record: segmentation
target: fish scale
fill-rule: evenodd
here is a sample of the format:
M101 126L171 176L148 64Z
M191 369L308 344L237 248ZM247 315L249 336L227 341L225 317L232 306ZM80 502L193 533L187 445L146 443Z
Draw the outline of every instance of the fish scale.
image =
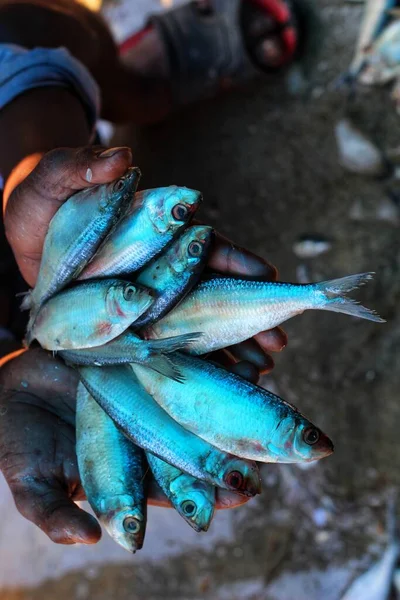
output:
M162 319L147 329L145 335L149 338L160 338L201 331L202 335L189 349L190 354L201 354L239 343L264 330L268 330L309 309L339 312L379 322L384 321L372 311L345 297L347 293L372 278L372 273L364 273L324 282L306 285L289 283L243 280L236 278L216 276L201 282L187 297Z
M87 389L122 431L136 444L171 464L197 478L227 489L233 489L251 496L259 492L259 482L258 469L254 463L234 457L215 448L182 427L167 414L140 385L130 366L102 367L82 367L78 368L81 379ZM237 471L242 474L244 481L239 489L229 483L229 473Z

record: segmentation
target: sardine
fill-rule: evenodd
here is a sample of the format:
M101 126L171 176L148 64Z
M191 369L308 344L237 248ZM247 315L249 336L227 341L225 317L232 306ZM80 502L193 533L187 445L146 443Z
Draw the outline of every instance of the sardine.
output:
M68 363L72 365L93 366L107 366L131 363L141 364L177 381L184 381L183 377L179 370L174 364L173 357L164 356L188 347L198 338L200 334L192 334L157 340L143 340L133 333L126 331L124 333L102 346L76 350L65 350L60 352L60 356Z
M354 81L361 71L365 63L365 59L366 55L371 48L373 43L379 35L387 23L390 18L390 10L394 8L396 4L396 0L367 0L361 25L359 37L357 42L355 55L348 72L348 78Z
M185 428L221 450L250 460L287 463L310 462L330 455L333 451L332 441L302 415L297 409L277 396L210 362L180 353L176 353L173 359L188 383L182 385L133 363L131 367L145 389L168 414Z
M146 457L154 477L174 507L190 526L198 532L207 531L213 517L215 505L216 488L208 483L199 480L185 473L155 456L150 453L146 453Z
M221 510L234 509L246 503L250 500L250 497L239 494L235 492L220 488L216 488L216 499L215 510ZM151 478L149 483L148 492L148 505L169 508L173 508L173 505L154 478Z
M65 286L80 273L93 256L120 216L127 208L129 202L133 197L140 178L140 171L136 168L130 168L124 176L114 182L86 189L75 194L62 205L52 219L45 239L39 274L34 290L24 297L21 309L31 309L31 321L28 329L32 326L35 317L42 304Z
M128 282L120 280L102 280L100 281L86 282L58 294L46 302L39 312L32 331L27 340L28 344L36 338L44 349L56 351L61 350L87 348L102 345L118 336L130 326L150 305L153 300L150 291Z
M260 481L257 465L222 452L183 428L166 413L140 385L130 366L129 365L99 368L95 367L77 367L82 381L88 390L126 436L143 449L152 453L169 463L199 479L206 481L214 485L252 496L260 492Z
M116 229L108 238L103 246L83 272L79 279L88 279L113 276L137 271L162 251L178 232L181 228L188 224L202 199L200 192L183 187L172 186L165 188L160 188L144 191L136 194L135 199Z
M76 430L77 440L76 448L80 475L87 499L96 515L112 538L120 545L130 552L134 552L142 547L145 534L147 505L144 483L147 468L143 451L132 443L121 433L103 410L80 382L78 387L77 398Z
M190 354L201 354L239 343L262 331L270 329L299 314L306 310L324 310L342 313L377 322L385 322L375 312L360 305L344 295L372 278L373 273L365 273L324 282L304 285L298 284L244 280L228 277L213 277L200 283L183 301L161 320L146 330L145 335L150 338L159 338L196 332L201 332L202 336L192 344L189 350Z
M187 229L160 257L156 259L141 272L136 279L136 282L154 290L156 298L150 307L134 324L135 330L157 321L170 311L195 285L199 279L206 263L211 240L212 228L208 226L194 226Z

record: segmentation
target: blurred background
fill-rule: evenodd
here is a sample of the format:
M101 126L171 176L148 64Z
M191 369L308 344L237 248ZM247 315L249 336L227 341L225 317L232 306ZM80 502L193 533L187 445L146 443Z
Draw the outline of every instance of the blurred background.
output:
M217 514L207 534L196 534L172 511L151 508L144 549L132 557L106 537L96 546L56 546L17 513L5 483L0 479L0 600L140 600L237 600L339 600L354 579L380 560L392 541L386 525L389 491L400 483L400 312L398 308L400 289L400 208L395 167L391 178L351 173L340 165L334 129L346 113L363 134L387 154L400 147L400 121L386 88L365 88L349 106L335 84L352 60L364 3L341 0L318 0L323 46L310 86L300 92L295 79L267 79L187 110L159 125L145 128L121 128L113 131L113 146L121 142L131 145L143 173L142 188L178 184L202 190L204 197L203 217L228 236L276 264L284 281L323 280L364 271L377 271L375 282L359 293L364 303L374 308L389 321L381 326L340 315L308 313L286 324L290 345L277 359L273 376L265 377L262 384L294 404L329 435L335 443L334 455L305 469L292 465L266 465L263 469L263 494L242 508ZM147 14L178 4L170 0L111 0L102 7L118 39L122 39L128 19L140 28ZM395 598L400 573L394 572L391 597ZM84 1L99 10L100 0Z

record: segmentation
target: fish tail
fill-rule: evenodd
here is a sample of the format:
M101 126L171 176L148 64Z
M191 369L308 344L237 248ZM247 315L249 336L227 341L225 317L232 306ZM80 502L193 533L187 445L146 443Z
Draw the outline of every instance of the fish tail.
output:
M201 337L201 333L196 332L192 333L175 336L162 339L152 340L147 340L148 347L150 351L156 353L169 354L186 348L195 342Z
M346 297L347 293L363 285L373 278L374 273L370 272L367 273L357 274L316 284L317 289L323 293L325 297L325 303L321 308L328 311L341 313L376 322L382 323L386 321L379 316L374 310L366 308L356 301Z
M23 296L23 299L20 308L22 311L29 310L32 308L32 290L30 290L30 291L18 294L17 293L17 297L22 296Z
M149 358L146 362L146 366L166 377L175 381L179 383L185 383L185 378L180 370L174 362L170 357L163 354L155 354Z

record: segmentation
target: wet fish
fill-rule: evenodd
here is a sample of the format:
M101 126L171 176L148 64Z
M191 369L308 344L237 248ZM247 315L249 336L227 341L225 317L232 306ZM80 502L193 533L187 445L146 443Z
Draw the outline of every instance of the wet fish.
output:
M368 52L371 48L373 43L383 30L390 18L390 10L394 8L396 4L396 0L367 0L364 12L363 20L361 25L359 37L357 42L355 55L348 71L347 77L350 81L354 81L358 76L362 70L365 64L365 59Z
M293 251L296 256L302 259L308 259L316 257L326 253L332 248L332 243L326 238L317 234L304 234L299 237L293 245Z
M385 322L375 312L358 304L344 295L373 278L371 273L364 273L324 282L303 285L297 284L243 280L227 277L213 277L200 283L183 301L161 320L146 330L145 335L150 338L159 338L196 332L201 332L202 336L192 344L189 350L190 354L201 354L239 343L262 331L270 329L299 314L306 310L324 310L342 313L377 322Z
M99 368L95 367L78 367L81 379L87 389L117 425L134 443L169 463L197 478L218 486L251 496L260 492L260 482L258 470L255 463L243 460L220 451L183 428L166 413L140 385L129 365Z
M133 444L121 433L103 410L80 382L78 387L77 398L76 432L77 438L77 455L80 475L87 498L96 515L112 538L125 549L133 553L142 547L146 529L147 503L144 481L147 468L143 451Z
M169 415L187 429L221 450L250 460L287 463L310 462L330 455L333 451L332 442L294 407L273 394L210 362L177 352L174 356L175 362L190 386L180 384L148 370L138 365L131 364L132 369L145 389Z
M365 66L359 77L359 83L366 85L384 85L400 76L400 21L395 21L386 28L376 41L365 60Z
M185 473L155 456L150 453L146 453L146 457L152 472L155 479L174 507L190 526L198 532L207 531L213 517L216 497L216 488L208 483L199 480Z
M396 529L395 502L394 497L389 499L388 506L388 523L389 543L381 559L377 562L368 570L359 577L355 579L346 592L342 597L342 600L388 600L390 593L394 571L396 566L400 551L400 546L398 536Z
M172 186L148 190L136 194L135 199L116 229L108 238L105 243L81 275L79 279L88 279L113 276L137 271L165 248L172 240L182 227L186 226L192 217L202 199L200 192L183 187Z
M121 335L102 346L75 350L65 350L60 352L60 356L67 362L73 365L106 366L133 363L141 364L177 381L184 381L183 377L179 370L174 364L173 357L164 356L188 347L198 338L200 334L192 334L157 340L147 341L140 338L132 332L125 331Z
M148 310L135 322L134 328L138 329L158 320L166 314L192 289L199 279L204 268L208 255L213 229L208 226L192 226L185 231L160 257L156 259L141 272L136 279L138 283L154 290L156 296L155 300Z
M130 168L123 177L114 182L86 189L75 194L61 206L51 221L45 240L39 274L34 290L25 296L21 308L26 309L31 308L31 326L40 307L44 302L68 284L73 278L77 277L95 253L120 216L124 212L136 189L140 178L140 171L136 168Z
M372 142L348 119L344 118L339 121L335 127L335 134L339 158L339 163L347 170L353 173L375 177L381 177L388 174L388 167L382 153L378 147Z
M216 488L216 499L215 510L224 510L236 508L248 502L250 498L238 493L220 488ZM155 480L152 478L149 483L148 505L168 508L172 508L173 506L171 502Z
M27 340L28 345L36 338L44 349L56 351L61 350L87 348L102 345L116 337L129 327L150 305L153 300L150 291L128 282L120 280L100 280L81 284L58 294L46 302L38 314L32 331Z

